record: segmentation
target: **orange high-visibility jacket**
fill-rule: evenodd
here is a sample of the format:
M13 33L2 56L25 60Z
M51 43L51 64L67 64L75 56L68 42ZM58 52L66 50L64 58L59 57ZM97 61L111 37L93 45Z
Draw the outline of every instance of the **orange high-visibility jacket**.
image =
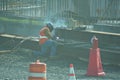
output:
M39 44L43 44L48 40L48 36L45 34L45 30L46 30L50 31L48 27L43 27L40 31L39 36L40 34Z

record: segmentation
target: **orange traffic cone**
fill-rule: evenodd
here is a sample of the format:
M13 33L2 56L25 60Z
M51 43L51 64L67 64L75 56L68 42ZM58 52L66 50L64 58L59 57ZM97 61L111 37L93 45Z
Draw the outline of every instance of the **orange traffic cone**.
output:
M70 64L70 69L69 80L76 80L75 74L73 66L73 64Z
M93 41L93 45L91 49L90 50L89 62L88 66L87 75L90 76L104 76L105 74L103 71L101 59L100 54L100 49L98 47L98 40L94 35Z

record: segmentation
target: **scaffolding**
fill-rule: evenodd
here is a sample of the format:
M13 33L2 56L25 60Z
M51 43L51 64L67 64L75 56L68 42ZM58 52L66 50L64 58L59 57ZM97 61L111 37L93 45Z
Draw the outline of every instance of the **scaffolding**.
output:
M39 18L48 18L53 20L51 21L56 21L58 19L67 19L69 23L73 22L74 23L80 24L85 23L91 23L93 20L93 22L104 17L106 20L106 18L113 19L120 19L120 0L0 0L0 16L2 15L6 16L10 15L9 16L13 15L14 16L22 17Z

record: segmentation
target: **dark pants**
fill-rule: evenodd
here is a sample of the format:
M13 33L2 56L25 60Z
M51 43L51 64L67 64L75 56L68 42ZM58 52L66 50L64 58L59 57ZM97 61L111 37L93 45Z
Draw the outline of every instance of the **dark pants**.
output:
M57 46L55 42L56 41L51 40L47 40L44 44L41 45L41 50L40 55L46 56L48 54L50 56L55 56L56 54L56 46Z

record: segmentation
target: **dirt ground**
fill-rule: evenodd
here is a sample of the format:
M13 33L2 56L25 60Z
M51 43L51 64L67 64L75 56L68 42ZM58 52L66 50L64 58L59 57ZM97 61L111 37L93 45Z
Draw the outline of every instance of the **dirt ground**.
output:
M32 50L24 49L21 48L16 51L10 52L0 52L0 80L28 80L29 74L29 66L33 61L34 63L38 58L41 61L41 62L46 63L47 67L47 80L68 80L69 78L68 73L69 75L69 69L70 71L69 65L72 64L74 65L74 69L77 80L119 80L120 78L120 66L118 65L103 65L103 69L106 74L105 76L98 77L86 76L87 69L88 65L88 63L80 60L78 59L67 57L59 57L58 59L52 60L49 59L45 61L41 60L40 59L33 55L33 54Z

